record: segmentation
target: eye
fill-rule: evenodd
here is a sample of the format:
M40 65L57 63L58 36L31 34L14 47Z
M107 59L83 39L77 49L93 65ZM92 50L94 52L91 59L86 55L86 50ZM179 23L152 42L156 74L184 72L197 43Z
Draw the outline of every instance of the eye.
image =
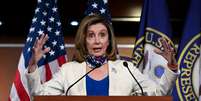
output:
M94 37L94 33L93 32L89 32L88 34L87 32L87 37L89 38L93 38Z
M100 31L100 36L103 37L105 37L108 33L106 31L102 31L101 33Z
M102 32L100 34L101 37L104 37L106 34Z

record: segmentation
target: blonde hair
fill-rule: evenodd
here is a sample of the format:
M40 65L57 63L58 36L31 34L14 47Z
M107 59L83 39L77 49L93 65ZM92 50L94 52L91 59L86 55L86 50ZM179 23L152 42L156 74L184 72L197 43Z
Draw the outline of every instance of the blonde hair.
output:
M75 46L78 52L77 53L76 55L75 53L75 57L74 57L76 61L80 62L84 61L85 57L88 55L88 51L86 47L86 36L88 27L95 24L100 23L101 23L106 26L107 30L108 30L109 38L109 46L107 48L106 52L106 56L107 56L109 60L115 60L116 58L116 51L117 45L116 47L116 42L112 26L111 25L107 20L100 16L96 15L89 15L91 16L87 16L82 20L80 25L77 31L75 39Z

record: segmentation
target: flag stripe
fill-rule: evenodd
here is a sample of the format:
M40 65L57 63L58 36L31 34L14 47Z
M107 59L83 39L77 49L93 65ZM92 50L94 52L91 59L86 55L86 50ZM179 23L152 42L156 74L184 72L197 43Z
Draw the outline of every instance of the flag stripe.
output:
M14 84L16 88L17 92L18 95L20 100L23 101L29 101L30 99L21 81L19 69L18 71L17 69L16 73L15 77L16 77L14 81Z
M49 81L52 77L52 72L51 72L49 64L45 64L45 69L46 77L46 81Z
M28 87L27 79L25 74L27 71L27 70L24 64L25 61L24 56L22 53L21 55L18 66L18 70L20 74L20 78L21 82L25 89L27 93L29 92ZM17 88L16 87L16 89L17 89Z
M17 94L16 87L15 89L14 82L12 85L10 97L9 97L11 101L13 100L11 99L17 100L15 99L19 99L19 98Z
M61 67L63 63L64 64L66 61L65 56L61 56L57 59L59 66L60 67Z
M40 66L39 69L41 81L42 83L46 81L46 72L45 71L46 69L44 65L42 66Z
M11 101L10 97L9 96L8 101Z
M59 70L60 67L59 66L58 60L57 59L53 61L48 63L50 67L51 72L53 73Z

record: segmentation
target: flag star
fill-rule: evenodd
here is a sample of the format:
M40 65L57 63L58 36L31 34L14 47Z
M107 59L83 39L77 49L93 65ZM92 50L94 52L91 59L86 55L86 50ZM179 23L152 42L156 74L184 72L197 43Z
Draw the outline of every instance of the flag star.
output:
M47 48L46 44L45 46L44 44L44 48Z
M53 12L57 12L57 8L55 7L52 8Z
M46 55L44 53L43 58L46 58Z
M44 24L44 27L46 22L43 20L40 22L43 27Z
M89 15L90 16L95 14L93 13L92 11Z
M43 1L39 0L38 1L38 3L41 3Z
M31 36L29 41L31 42L33 39Z
M57 37L58 36L60 35L60 31L57 30L55 33Z
M49 52L50 56L54 55L56 53L52 50Z
M43 14L45 17L47 14L47 12L44 11Z
M49 22L54 22L54 18L52 17L48 19L51 21Z
M34 23L38 20L37 19L35 16L32 20L32 23Z
M104 14L106 10L103 8L100 10L101 14Z
M44 33L41 29L38 31L39 35L42 35Z
M93 8L97 8L98 4L97 6L97 3L94 2L92 5Z
M27 50L29 53L31 50L30 46Z
M26 41L29 42L30 38L31 37L27 37Z
M63 43L60 47L61 51L62 49L63 51L64 47Z
M47 29L50 33L52 30L52 28L48 26Z
M61 22L57 22L57 25L60 26L61 24Z
M35 31L35 27L31 27L29 31L30 34L32 32Z
M104 4L108 3L108 0L103 0Z
M45 4L48 8L49 4L49 3L45 3Z
M38 13L40 8L36 8L35 13Z
M55 41L52 42L53 46L56 46L57 42L58 41L53 40Z

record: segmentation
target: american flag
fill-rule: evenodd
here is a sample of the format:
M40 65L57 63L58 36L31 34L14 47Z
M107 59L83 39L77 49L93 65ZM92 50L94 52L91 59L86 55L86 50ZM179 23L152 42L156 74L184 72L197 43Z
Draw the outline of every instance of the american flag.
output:
M44 47L50 47L51 50L43 56L41 60L39 61L38 65L41 76L42 83L51 79L53 74L58 71L62 64L64 64L67 60L66 52L64 46L64 40L63 35L61 31L61 23L59 19L59 15L57 5L56 6L57 2L56 0L38 0L37 9L36 7L35 12L29 32L20 58L14 81L12 85L12 86L9 98L10 101L30 101L31 96L29 93L27 81L25 74L27 71L28 64L30 59L32 55L32 50L35 40L41 36L43 34L48 34L49 38Z
M88 0L87 7L87 9L85 11L85 15L91 15L96 14L100 15L104 17L110 22L111 22L111 15L109 9L108 0Z
M110 11L109 7L108 0L88 0L87 5L85 12L85 15L92 15L97 14L103 17L112 25L112 20ZM117 46L116 48L116 54L117 58L120 58ZM125 57L121 57L122 59Z

